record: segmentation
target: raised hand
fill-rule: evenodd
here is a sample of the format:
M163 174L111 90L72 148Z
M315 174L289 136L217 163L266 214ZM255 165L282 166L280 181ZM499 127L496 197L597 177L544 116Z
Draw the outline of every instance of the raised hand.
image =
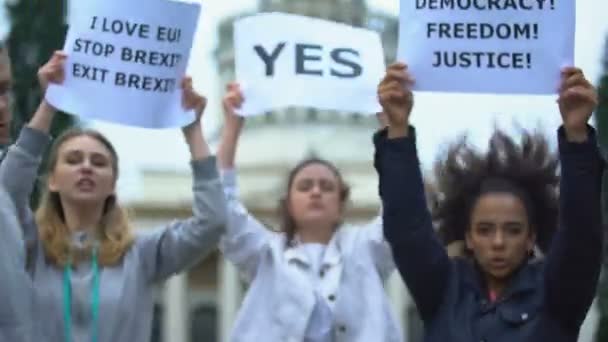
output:
M192 84L192 79L189 77L185 77L182 81L181 85L182 89L182 104L185 110L194 110L196 114L196 117L194 121L188 125L182 128L183 133L190 150L192 159L195 160L200 160L209 156L210 152L209 147L203 136L201 119L207 104L207 99L194 90Z
M65 62L67 55L61 51L55 51L47 63L38 69L37 75L43 96L43 98L39 106L34 114L28 124L29 127L43 132L48 133L50 130L51 125L56 112L56 108L49 104L44 97L45 96L49 83L60 84L65 80Z
M411 90L411 86L414 81L410 74L408 73L406 64L400 63L394 63L388 67L385 76L378 86L378 98L383 110L384 118L388 125L389 137L395 137L406 136L409 124L409 118L413 105L413 95Z
M234 164L238 141L242 127L244 122L244 118L236 114L236 109L240 108L244 100L240 87L238 83L233 82L228 84L226 88L226 93L222 101L224 112L224 118L225 120L220 145L218 151L218 155L220 167L224 169L229 169L234 167Z
M232 82L227 85L226 89L226 93L222 101L224 112L225 125L231 128L239 128L243 125L244 118L240 116L236 113L236 109L240 108L244 100L239 84L235 82Z
M592 84L586 79L581 69L573 67L566 67L561 72L561 82L559 90L559 97L557 101L559 106L567 139L574 142L582 142L587 140L588 133L587 128L587 124L592 114L598 103L598 95L596 90Z
M192 83L192 78L187 76L183 79L181 83L182 93L182 104L185 110L194 110L196 114L196 117L193 124L199 124L207 104L207 99L194 90Z
M64 81L65 77L65 62L67 55L61 51L55 51L48 62L41 67L39 69L37 74L40 86L43 94L46 93L49 83L60 84Z

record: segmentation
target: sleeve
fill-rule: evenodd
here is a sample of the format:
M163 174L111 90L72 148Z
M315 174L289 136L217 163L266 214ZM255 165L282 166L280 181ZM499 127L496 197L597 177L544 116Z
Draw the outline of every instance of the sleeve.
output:
M584 320L594 298L601 267L603 238L601 215L601 178L604 167L604 163L600 156L595 131L592 127L589 127L589 138L587 142L579 143L571 143L566 140L564 129L560 127L558 134L558 142L561 166L560 199L559 206L559 225L546 258L545 281L547 304L550 311L568 327L577 331Z
M30 203L30 199L35 185L38 180L38 172L42 159L43 154L50 142L50 136L40 131L25 126L21 131L19 137L14 145L10 146L0 165L0 186L5 194L2 201L10 201L10 207L14 208L15 217L17 220L18 225L7 225L0 229L11 229L15 231L9 233L13 236L18 236L23 239L27 245L30 247L38 243L38 233Z
M238 190L237 186L236 173L234 169L222 170L222 181L228 204L227 223L226 231L220 243L220 248L226 258L234 264L247 281L251 281L255 277L263 252L268 250L272 239L277 237L278 233L272 232L252 216L242 204L238 200Z
M386 239L383 232L383 226L382 211L380 214L365 225L359 229L361 230L358 241L358 245L369 249L371 255L375 266L382 279L387 280L395 269L395 264L390 245Z
M386 129L377 133L373 139L376 148L375 166L379 176L380 195L383 205L384 234L391 247L397 269L405 281L423 320L429 320L438 309L444 297L450 269L450 263L447 253L435 233L425 197L423 180L416 149L414 128L410 127L411 136L403 138L388 139Z
M216 160L214 156L201 160L193 161L191 165L194 177L193 192L194 196L193 211L193 216L184 220L178 220L150 234L147 234L136 239L135 247L140 255L145 273L150 281L163 280L175 274L183 271L193 266L212 251L217 245L225 227L226 219L226 203L216 166Z

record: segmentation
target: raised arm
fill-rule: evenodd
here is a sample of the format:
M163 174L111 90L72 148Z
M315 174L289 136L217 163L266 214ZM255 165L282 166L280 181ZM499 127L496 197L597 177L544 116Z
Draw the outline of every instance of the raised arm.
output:
M50 142L49 132L56 110L43 100L27 126L22 129L16 143L9 148L0 166L0 186L6 194L5 198L11 201L10 207L14 209L18 225L5 226L7 229L12 228L24 231L14 231L12 235L24 237L28 244L34 243L37 239L37 232L30 204L30 200L37 177L37 173L44 153ZM49 82L59 83L63 81L64 74L63 69L65 54L56 51L47 64L39 69L38 73L39 81L44 94Z
M568 68L563 71L562 85L558 102L563 119L563 125L558 132L558 137L561 166L560 201L560 214L559 227L551 245L546 263L545 284L548 309L569 328L578 331L594 298L601 266L602 246L603 237L601 218L601 177L604 164L599 154L595 132L587 123L597 103L597 95L594 88L584 77L580 69Z
M202 134L201 116L206 105L206 99L198 94L193 90L191 80L187 77L182 84L183 90L184 107L188 109L194 109L197 114L195 121L189 125L183 128L184 137L189 147L192 159L191 164L194 179L193 190L194 197L193 212L193 217L185 220L177 221L151 234L144 236L137 240L136 245L143 261L144 270L151 281L159 281L193 266L216 247L224 229L226 220L226 204L217 170L215 157L211 156L209 148Z
M359 234L357 234L357 244L358 248L367 248L369 251L375 266L381 278L385 280L392 274L395 269L395 264L390 245L384 235L382 214L383 214L382 208L380 208L378 215L359 229ZM379 129L383 129L388 127L388 120L386 114L382 113L376 113L379 125Z
M403 64L395 64L390 66L384 79L379 86L379 97L388 121L388 128L381 131L374 136L374 142L376 147L375 164L379 177L380 193L383 205L384 234L391 246L396 265L408 288L424 321L430 319L441 304L450 270L449 258L434 231L424 192L423 179L416 150L414 129L408 124L413 102L411 91L407 90L412 81Z
M227 259L233 263L247 280L251 280L255 276L261 255L268 246L273 234L250 214L238 199L238 191L235 164L235 157L244 119L235 113L235 108L239 108L244 100L238 84L232 83L227 86L227 92L223 100L224 114L225 120L218 152L219 165L221 169L223 185L228 204L228 215L226 232L220 244L220 248Z

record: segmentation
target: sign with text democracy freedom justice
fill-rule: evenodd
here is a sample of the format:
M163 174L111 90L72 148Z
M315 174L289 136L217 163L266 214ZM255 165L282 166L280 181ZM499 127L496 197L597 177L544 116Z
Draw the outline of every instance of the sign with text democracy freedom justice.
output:
M374 114L380 110L376 88L385 71L384 55L380 38L376 32L318 19L282 13L265 13L241 19L235 23L234 35L236 79L240 84L245 100L239 111L239 115L248 116L262 114L267 111L293 106L298 106L322 109Z
M555 94L559 84L560 68L574 64L575 0L401 0L398 59L407 64L416 82L413 90L428 91L519 94Z
M176 127L186 125L195 118L194 111L185 111L182 107L180 83L186 70L194 35L200 12L200 5L166 0L149 1L145 0L92 0L78 10L78 16L72 18L63 51L68 55L65 66L65 80L62 85L50 85L46 97L49 102L60 110L89 119L95 119L127 125L149 128Z

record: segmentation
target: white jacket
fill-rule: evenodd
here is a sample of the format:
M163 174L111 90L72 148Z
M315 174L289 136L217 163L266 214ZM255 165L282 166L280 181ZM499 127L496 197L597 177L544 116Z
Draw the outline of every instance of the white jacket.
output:
M236 198L236 177L233 170L226 170L222 176L228 202L228 216L227 231L219 246L226 258L234 263L250 285L239 312L231 336L231 342L302 342L315 302L314 288L307 277L307 269L310 265L307 255L296 247L286 248L285 234L270 231L249 214ZM403 342L403 335L388 301L383 283L394 270L393 258L389 247L383 237L381 217L378 217L370 223L359 227L343 226L338 229L329 243L323 258L320 288L333 312L335 342Z

